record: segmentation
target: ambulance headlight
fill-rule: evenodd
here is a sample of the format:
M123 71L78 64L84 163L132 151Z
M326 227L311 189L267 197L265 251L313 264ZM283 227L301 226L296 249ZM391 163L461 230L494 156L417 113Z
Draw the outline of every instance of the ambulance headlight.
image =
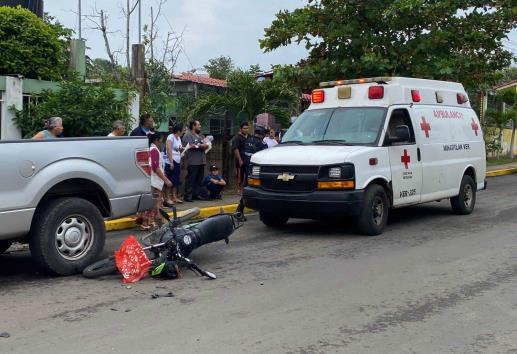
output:
M340 179L342 176L342 168L340 167L333 167L329 169L329 173L328 176L330 178Z
M252 166L251 175L251 176L255 178L259 178L260 174L260 166Z

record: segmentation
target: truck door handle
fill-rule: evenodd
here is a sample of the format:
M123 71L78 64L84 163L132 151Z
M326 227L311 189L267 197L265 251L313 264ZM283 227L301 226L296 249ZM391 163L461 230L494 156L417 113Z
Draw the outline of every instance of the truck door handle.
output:
M420 161L421 161L421 155L420 148L417 148L417 160Z

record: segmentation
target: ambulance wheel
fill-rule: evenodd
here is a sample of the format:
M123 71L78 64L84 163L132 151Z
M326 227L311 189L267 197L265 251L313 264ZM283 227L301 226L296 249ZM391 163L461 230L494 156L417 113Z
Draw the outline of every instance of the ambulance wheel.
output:
M365 196L361 210L357 220L357 228L362 234L372 236L378 235L382 233L387 223L388 215L388 199L385 189L379 185L373 184L368 186L365 192Z
M476 185L472 177L468 175L464 175L461 182L460 191L458 196L451 198L451 205L453 212L459 215L466 215L471 214L474 208L476 200Z
M280 215L271 213L260 212L259 214L261 222L264 224L269 227L279 227L283 226L287 223L288 219L288 217L284 215Z

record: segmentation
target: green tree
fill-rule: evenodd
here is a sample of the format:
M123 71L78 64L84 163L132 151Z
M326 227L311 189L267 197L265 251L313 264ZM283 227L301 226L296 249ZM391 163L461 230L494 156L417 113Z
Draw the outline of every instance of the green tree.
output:
M305 86L314 86L320 81L345 78L370 77L388 75L408 76L459 81L470 87L477 88L481 86L494 83L497 71L509 65L513 54L504 49L502 41L517 22L517 8L514 0L381 0L361 1L339 0L308 0L308 5L290 12L286 10L279 12L269 28L265 29L265 37L259 43L266 52L294 43L304 43L309 53L308 58L302 60L295 66L288 66L283 74Z
M96 79L105 81L110 82L116 82L122 84L126 82L125 78L127 75L127 68L116 64L115 68L110 61L105 59L99 58L92 59L86 56L86 75L87 79L95 80Z
M37 102L33 102L16 113L15 122L22 131L22 137L29 138L42 129L46 119L53 116L63 117L64 135L68 137L106 136L112 129L112 123L117 120L121 120L126 123L126 128L129 128L131 118L128 109L128 97L117 97L115 89L107 83L102 83L98 85L86 84L77 79L61 82L58 91L43 91Z
M147 80L147 88L148 112L152 114L158 126L167 121L170 114L177 106L177 102L176 98L172 96L173 90L173 86L171 83L171 74L163 62L156 61L146 62Z
M503 131L506 127L509 121L513 119L513 117L517 112L513 110L503 112L503 111L492 110L488 110L486 114L488 120L488 124L492 125L498 129L498 136L497 141L498 145L497 154L497 159L499 159L502 147L502 137Z
M248 71L244 71L239 69L234 71L228 76L227 83L228 87L224 94L211 94L199 97L190 108L187 113L188 118L203 114L210 111L219 110L223 109L245 114L247 118L251 123L258 114L265 113L271 113L281 124L287 124L298 101L298 95L291 85L283 81L274 79L257 82L254 76Z
M226 80L228 76L234 69L234 65L233 60L229 57L221 56L216 58L210 59L204 67L207 71L210 77L217 79Z
M0 6L0 75L20 74L29 78L49 80L60 80L66 75L68 68L68 41L72 31L65 28L51 17L46 17L44 21L28 10L19 7L15 8Z
M509 157L513 159L514 155L513 150L514 150L515 138L517 127L517 92L513 90L507 90L500 93L499 98L500 102L502 102L506 105L505 109L507 114L508 121L512 122L512 130Z

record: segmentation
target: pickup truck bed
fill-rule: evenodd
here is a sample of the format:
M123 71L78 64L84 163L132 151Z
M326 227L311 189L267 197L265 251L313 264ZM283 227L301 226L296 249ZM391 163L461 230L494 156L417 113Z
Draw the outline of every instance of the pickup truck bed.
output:
M79 272L86 266L93 262L103 249L105 237L103 219L117 218L152 208L153 204L150 189L148 143L146 138L134 137L102 138L72 138L45 140L0 141L0 254L15 240L28 241L35 261L47 271L64 275Z

